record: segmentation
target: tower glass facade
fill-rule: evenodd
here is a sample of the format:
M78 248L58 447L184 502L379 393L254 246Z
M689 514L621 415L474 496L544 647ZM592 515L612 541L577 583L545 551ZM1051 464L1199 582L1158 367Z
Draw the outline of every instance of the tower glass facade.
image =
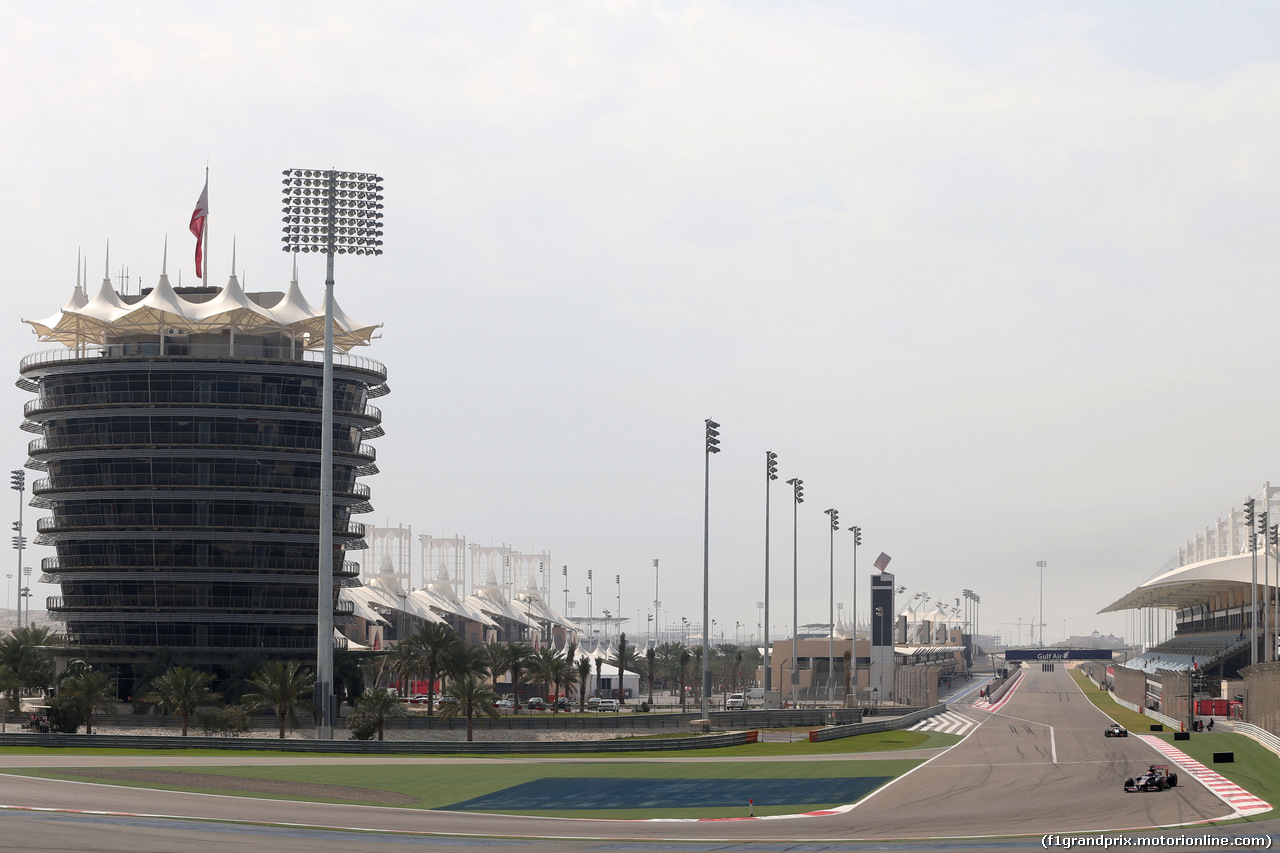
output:
M19 386L37 394L25 407L24 429L39 435L30 443L28 467L45 472L32 484L33 504L51 512L39 521L37 544L53 545L58 555L43 561L44 580L61 585L61 595L48 599L49 616L66 620L68 644L77 656L96 662L136 663L167 646L194 664L223 664L250 649L269 657L315 657L319 538L322 357L287 329L201 332L168 327L152 333L106 331L98 342L30 356L21 362ZM365 442L382 434L380 410L368 401L387 392L385 367L371 359L336 353L334 361L334 584L355 584L359 566L342 558L344 551L363 547L363 526L352 517L371 510L368 488L358 478L377 472L375 450ZM185 300L211 299L219 289L190 288L170 292ZM335 597L335 625L350 619L350 604ZM253 294L249 298L271 304L281 294Z

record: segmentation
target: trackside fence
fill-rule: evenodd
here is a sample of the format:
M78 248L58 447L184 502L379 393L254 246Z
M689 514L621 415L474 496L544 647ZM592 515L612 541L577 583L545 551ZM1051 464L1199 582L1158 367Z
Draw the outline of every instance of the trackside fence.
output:
M630 738L614 740L501 742L379 741L335 741L287 739L110 735L28 734L0 734L0 747L10 746L89 749L181 749L247 751L275 751L375 755L499 754L520 753L583 753L692 750L732 746L758 742L758 731L678 738Z

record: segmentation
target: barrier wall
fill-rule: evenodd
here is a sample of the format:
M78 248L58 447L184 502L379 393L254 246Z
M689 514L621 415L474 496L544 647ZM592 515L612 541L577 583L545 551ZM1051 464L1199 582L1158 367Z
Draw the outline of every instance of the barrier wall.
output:
M1280 735L1280 662L1258 663L1241 670L1244 680L1244 693L1243 716L1244 721L1274 735Z
M1147 673L1140 670L1132 669L1117 665L1114 670L1114 693L1130 705L1142 708L1146 707L1147 689Z
M631 738L616 740L579 741L484 742L396 741L334 741L287 739L112 735L22 734L0 734L0 746L47 747L51 748L208 749L236 751L269 751L312 752L367 755L400 754L577 753L691 750L731 746L758 742L757 730L724 734L678 738Z
M809 739L812 743L871 733L906 728L924 719L945 712L947 705L943 703L898 717L889 719L869 721L849 725L831 726L809 732Z

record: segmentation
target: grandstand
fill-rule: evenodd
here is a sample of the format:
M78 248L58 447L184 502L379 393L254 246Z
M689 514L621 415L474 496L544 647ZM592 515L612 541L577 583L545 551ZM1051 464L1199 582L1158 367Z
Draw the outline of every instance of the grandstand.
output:
M1253 636L1253 553L1246 551L1232 555L1211 557L1159 573L1098 612L1102 613L1152 609L1169 611L1174 614L1175 635L1153 646L1123 664L1153 674L1158 670L1184 671L1192 670L1221 679L1238 679L1240 670L1255 662L1250 640ZM1264 572L1264 556L1260 550L1257 555L1258 625L1259 642L1257 660L1274 659L1277 613L1275 568L1280 565L1274 548L1265 558L1270 568Z

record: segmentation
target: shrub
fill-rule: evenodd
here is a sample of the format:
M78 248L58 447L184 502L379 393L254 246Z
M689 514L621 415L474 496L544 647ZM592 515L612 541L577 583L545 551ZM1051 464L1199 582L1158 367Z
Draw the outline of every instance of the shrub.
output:
M346 726L354 740L370 740L377 736L379 727L379 721L377 715L358 709L349 714L346 720Z
M196 723L203 731L205 735L236 737L248 732L251 727L250 717L243 707L237 706L228 706L220 708L199 709L195 713Z
M51 733L77 733L84 723L86 716L85 704L72 694L60 694L49 700L49 708L47 714L49 721L49 728Z

